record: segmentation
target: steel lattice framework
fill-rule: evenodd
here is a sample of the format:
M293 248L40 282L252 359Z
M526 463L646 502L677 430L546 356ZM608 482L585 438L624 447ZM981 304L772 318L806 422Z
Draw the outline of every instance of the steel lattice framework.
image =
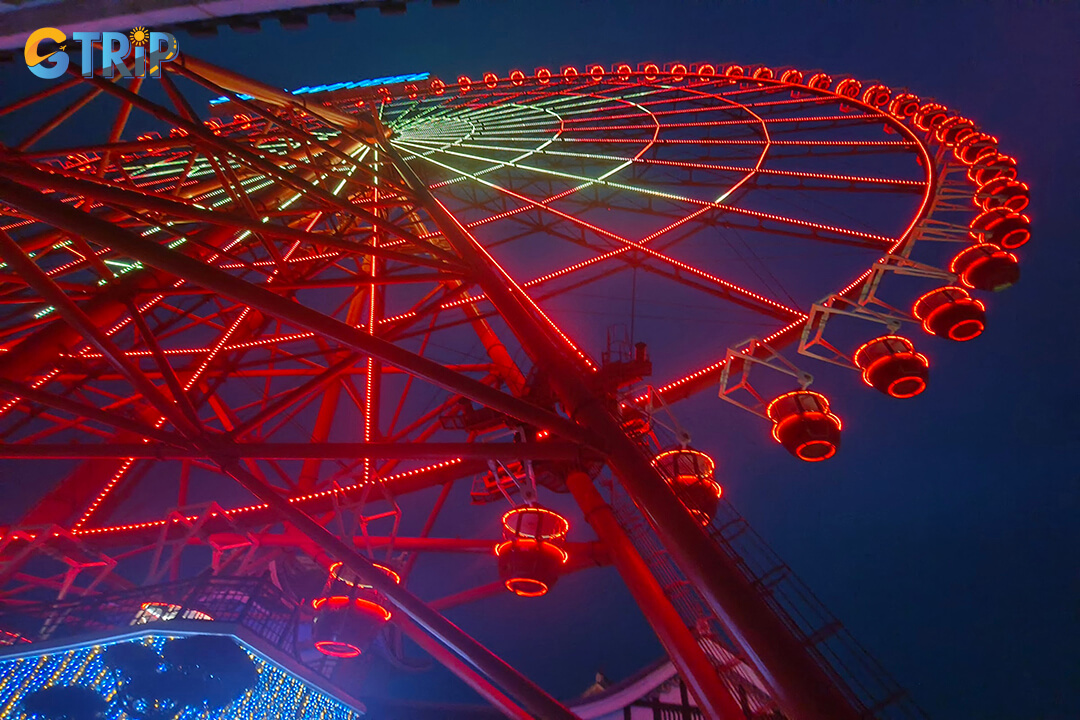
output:
M286 93L186 56L154 79L71 78L0 109L9 126L0 155L0 454L13 470L43 467L44 493L0 542L3 600L10 604L129 585L122 570L128 558L152 557L148 583L178 578L187 547L210 547L216 572L250 573L296 549L325 567L337 560L386 596L407 632L511 716L570 717L567 710L439 615L436 610L502 589L497 583L426 604L373 568L370 558L406 552L405 579L420 551L489 552L498 538L430 538L436 518L461 479L474 479L474 500L535 504L538 486L574 494L601 541L569 544L570 570L608 561L617 566L706 711L720 718L741 712L615 520L589 479L609 467L778 707L795 718L853 718L878 709L840 687L728 553L695 520L649 462L668 443L654 415L703 389L759 414L773 394L763 372L805 388L810 376L781 353L786 349L870 373L844 339L873 337L860 320L885 326L890 338L908 321L937 332L911 300L936 285L967 297L964 250L991 247L1002 256L1027 240L1026 189L993 138L936 103L857 80L758 68L642 64L461 78L452 86L431 77L379 88L350 82ZM705 321L701 332L675 332L624 301L628 294L642 309L665 302ZM628 316L638 329L596 354L598 320ZM433 507L419 508L409 494L442 486ZM62 563L60 574L34 564L45 555ZM662 337L650 355L632 339Z

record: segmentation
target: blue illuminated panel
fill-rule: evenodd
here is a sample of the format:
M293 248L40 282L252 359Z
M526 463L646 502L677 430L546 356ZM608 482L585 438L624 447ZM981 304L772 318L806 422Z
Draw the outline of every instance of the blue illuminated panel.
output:
M106 648L121 643L143 643L159 651L172 636L152 633L139 638L51 650L41 654L0 661L0 718L26 718L21 706L23 698L40 689L55 685L83 685L97 690L110 705L105 720L122 720L127 717L120 708L119 677L103 664L102 654ZM243 643L238 643L253 659L258 677L255 687L229 706L208 717L202 711L190 710L179 716L177 720L265 720L275 719L332 720L357 720L362 717L360 713L326 693L301 680L284 668L260 655Z

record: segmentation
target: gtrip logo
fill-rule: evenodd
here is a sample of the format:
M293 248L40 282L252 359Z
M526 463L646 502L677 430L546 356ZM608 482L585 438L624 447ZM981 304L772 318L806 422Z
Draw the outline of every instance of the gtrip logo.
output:
M70 43L65 33L57 28L46 27L35 30L24 45L24 57L31 72L43 79L57 79L69 69L68 45L72 43L80 43L82 76L86 78L93 77L96 67L100 67L103 78L113 78L118 72L121 77L143 77L160 78L162 63L176 59L179 55L178 43L173 35L165 32L149 31L143 27L134 28L129 33L84 31L74 32ZM46 42L50 43L48 52L43 55L41 45ZM134 55L133 67L128 67L127 60ZM101 59L99 65L95 66L95 54ZM95 53L95 46L100 48L100 53Z

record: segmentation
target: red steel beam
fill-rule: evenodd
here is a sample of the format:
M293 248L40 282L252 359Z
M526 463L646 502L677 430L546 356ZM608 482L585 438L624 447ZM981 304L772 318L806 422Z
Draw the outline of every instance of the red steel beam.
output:
M5 178L0 178L0 197L10 204L48 224L118 251L145 264L173 274L243 303L268 315L279 318L334 340L349 348L405 370L432 383L511 416L569 439L591 444L591 434L576 424L550 411L509 395L481 382L449 370L444 366L305 306L170 249L145 240L135 234L40 194Z
M619 423L591 389L578 364L571 360L533 313L531 300L449 211L436 198L384 137L379 145L392 158L415 195L448 242L456 249L485 293L536 363L546 369L550 383L568 414L594 437L600 438L608 463L624 487L655 527L661 540L685 575L698 589L787 714L800 720L857 720L859 715L836 686L731 559L707 535L654 467L639 445L626 436Z
M739 705L724 685L715 669L616 519L611 508L602 498L589 476L581 472L572 472L567 479L567 486L590 524L610 553L615 566L676 667L686 682L698 705L708 718L719 720L743 720L744 715Z
M391 443L383 442L361 443L215 443L208 439L197 447L171 447L158 444L136 443L66 444L0 444L0 459L24 458L29 459L68 459L123 458L169 460L220 457L251 459L440 459L547 460L581 460L581 447L565 442L494 443Z
M395 550L413 552L468 553L494 554L494 548L503 539L447 538L379 536L355 536L351 539L356 547L376 549L392 545ZM313 547L310 540L296 532L250 534L228 533L213 533L206 542L229 547L255 543L261 546L286 547L296 547L309 552ZM609 563L607 552L601 544L594 542L571 542L561 545L579 565L602 566ZM197 538L192 538L191 543L202 542Z
M414 624L396 614L392 620L402 632L411 639L438 662L448 669L478 693L483 698L509 718L516 720L532 720L533 716L524 710L472 668L429 636Z

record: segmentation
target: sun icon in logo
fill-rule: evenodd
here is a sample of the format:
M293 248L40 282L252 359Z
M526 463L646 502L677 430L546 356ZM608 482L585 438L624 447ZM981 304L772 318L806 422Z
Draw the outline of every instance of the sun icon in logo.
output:
M129 34L129 38L133 46L144 46L148 45L149 33L146 28L140 26L132 29Z

